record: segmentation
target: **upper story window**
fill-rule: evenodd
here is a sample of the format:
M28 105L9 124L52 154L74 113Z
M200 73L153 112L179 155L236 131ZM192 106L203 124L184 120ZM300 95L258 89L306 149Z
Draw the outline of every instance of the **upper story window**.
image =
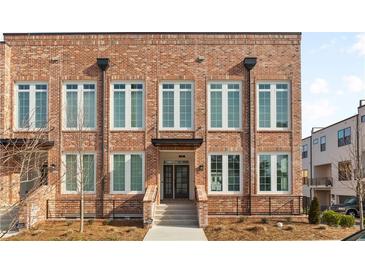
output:
M242 177L241 175L242 171L241 167L242 163L242 156L237 153L211 153L208 158L209 174L209 193L213 194L232 193L236 193L241 192L242 188Z
M362 115L361 118L361 123L365 123L365 115Z
M280 130L289 129L290 118L289 111L290 105L289 94L290 92L288 83L259 83L257 87L258 87L258 100L257 104L258 112L258 129L269 129Z
M306 144L302 146L302 159L309 157L308 156L308 145Z
M302 172L302 181L303 185L308 185L308 171L307 169L303 169Z
M268 193L272 192L277 193L288 193L290 189L290 184L289 186L290 178L290 173L289 166L290 168L289 160L289 154L285 153L260 153L258 159L258 176L258 185L259 193Z
M348 128L342 129L338 131L338 147L344 146L350 144L351 144L351 129L349 126Z
M242 115L241 114L242 99L241 82L215 82L209 84L208 91L208 100L209 102L208 107L209 127L210 129L225 130L236 130L241 128Z
M112 129L142 129L144 126L144 84L139 82L120 82L112 84L111 99L111 125Z
M320 139L320 150L321 152L326 151L326 136L321 136Z
M26 130L43 129L47 128L48 118L48 85L43 83L16 83L15 110L15 125L16 129L22 130Z
M341 181L347 181L352 179L352 166L351 161L344 161L338 163L338 180Z
M168 82L160 84L160 129L167 130L189 130L193 129L193 119L194 115L193 110L194 110L193 95L193 84L189 82L183 82L181 83L173 82L166 83Z
M81 130L90 130L96 128L96 83L65 83L64 86L64 102L65 106L64 121L64 129Z
M83 190L87 193L95 193L96 175L96 162L94 153L81 153L83 154L75 153L65 153L63 156L63 166L64 170L63 183L63 187L62 189L63 193L79 193L81 189L81 186L83 186Z

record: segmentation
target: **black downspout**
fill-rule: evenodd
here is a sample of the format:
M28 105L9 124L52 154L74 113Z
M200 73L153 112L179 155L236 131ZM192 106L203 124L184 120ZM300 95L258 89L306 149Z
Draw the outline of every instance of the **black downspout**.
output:
M314 197L314 193L312 193L311 183L313 182L313 156L311 155L313 155L312 151L313 153L312 144L312 136L313 132L311 132L310 141L309 148L310 146L310 180L309 184L310 196L310 202Z
M249 135L248 142L248 148L249 170L249 214L252 215L252 201L251 197L252 193L252 156L251 149L252 151L251 144L252 133L251 122L251 108L252 110L251 101L251 71L255 66L257 61L257 57L246 57L243 62L246 69L248 73L248 90L247 94L248 108L249 108L247 117L248 125L248 131Z
M101 152L100 157L102 161L101 170L102 177L101 180L101 191L102 197L103 197L105 186L105 178L104 157L104 130L106 113L105 100L105 93L106 89L105 82L106 71L109 66L109 58L97 58L97 64L98 68L102 71L101 78L101 84L102 88L101 92L102 106L102 116L101 137L102 135L101 142Z

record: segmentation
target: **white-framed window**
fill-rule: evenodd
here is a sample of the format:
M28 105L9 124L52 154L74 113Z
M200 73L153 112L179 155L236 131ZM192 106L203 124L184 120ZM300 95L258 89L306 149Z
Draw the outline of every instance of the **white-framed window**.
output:
M257 159L258 194L263 194L268 193L285 194L290 193L291 185L291 174L290 170L291 168L291 163L290 154L285 152L271 153L259 153Z
M83 153L65 152L62 157L63 178L62 191L63 194L71 194L80 193L81 185L83 185L84 192L89 194L95 193L96 185L96 153L91 153L87 152Z
M64 116L63 128L69 130L96 130L97 98L97 88L95 82L67 82L63 84L63 108Z
M242 154L234 152L226 153L216 152L218 153L208 153L208 170L209 194L235 194L242 193L242 184L243 180L242 173L242 162L243 164Z
M15 119L14 123L17 130L30 130L43 129L47 128L48 120L48 87L47 83L30 83L22 82L15 84Z
M241 129L242 119L242 87L241 82L235 81L225 81L221 82L210 82L208 85L208 115L209 129L214 130L237 130Z
M145 183L144 174L145 174L144 170L145 166L144 161L144 152L112 152L111 155L110 166L111 170L110 175L111 193L116 194L135 194L144 193L144 181Z
M111 99L110 106L111 128L116 130L120 129L125 130L140 130L144 128L144 82L119 81L117 82L113 82L111 86Z
M194 84L191 82L176 82L172 81L170 82L166 82L160 83L159 109L160 117L159 121L160 129L165 130L192 130L194 126L193 120L194 116Z
M257 119L257 123L258 129L265 130L263 129L276 130L286 130L290 128L290 86L288 82L259 82L257 85L258 96L257 97L257 108L258 112Z

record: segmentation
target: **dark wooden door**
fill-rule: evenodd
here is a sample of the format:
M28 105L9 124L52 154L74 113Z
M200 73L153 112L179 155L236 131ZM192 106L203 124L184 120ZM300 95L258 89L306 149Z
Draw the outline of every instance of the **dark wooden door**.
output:
M175 168L175 198L189 198L189 165L176 165Z
M164 173L164 198L173 198L173 165L164 165L163 171Z

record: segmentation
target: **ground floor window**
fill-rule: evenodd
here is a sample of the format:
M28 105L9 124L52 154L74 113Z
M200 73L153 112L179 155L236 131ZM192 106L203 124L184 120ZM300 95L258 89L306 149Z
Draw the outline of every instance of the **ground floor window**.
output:
M63 192L68 193L79 193L81 189L81 186L83 186L83 190L87 193L95 193L96 177L96 158L95 154L91 153L81 153L83 154L75 153L65 153L63 159L64 177L64 183Z
M242 177L241 173L242 169L242 156L237 153L211 153L208 158L209 172L209 191L211 194L218 193L216 194L225 193L233 193L242 191Z
M113 153L111 157L111 193L143 193L144 189L144 153L135 153Z
M289 192L290 186L289 181L290 183L290 158L288 153L261 153L258 157L258 187L259 193L285 193Z

